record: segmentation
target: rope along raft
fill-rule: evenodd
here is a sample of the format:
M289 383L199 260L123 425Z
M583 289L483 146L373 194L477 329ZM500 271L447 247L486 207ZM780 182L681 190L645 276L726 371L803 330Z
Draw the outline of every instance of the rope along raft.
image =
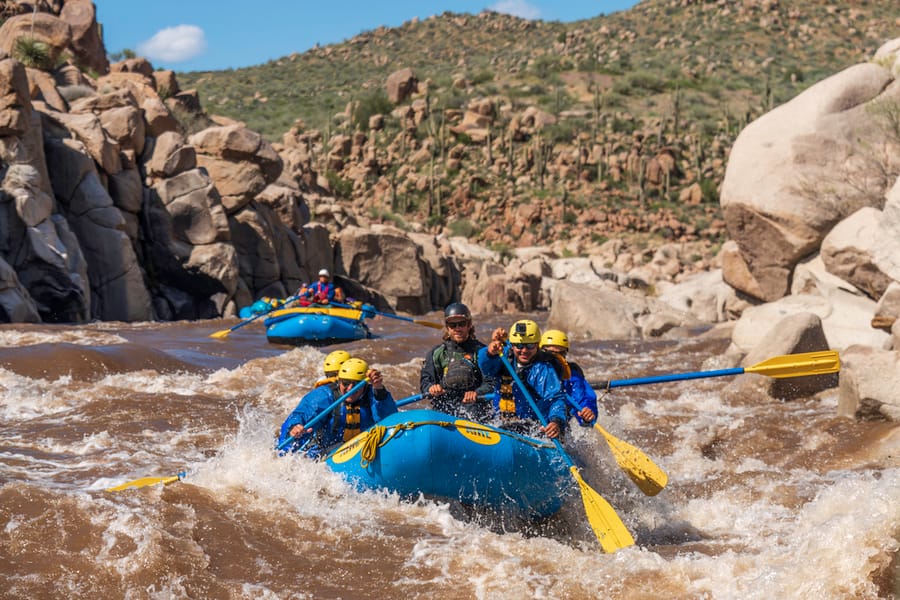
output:
M349 450L358 445L362 446L360 453L360 464L364 469L377 458L379 448L383 447L400 433L404 431L411 431L418 427L427 426L436 426L446 428L454 428L461 432L491 434L506 436L536 448L545 448L552 447L551 443L542 442L511 432L466 421L433 421L410 422L412 421L395 424L388 427L381 425L375 425L348 444L340 447L328 456L332 457L344 450Z

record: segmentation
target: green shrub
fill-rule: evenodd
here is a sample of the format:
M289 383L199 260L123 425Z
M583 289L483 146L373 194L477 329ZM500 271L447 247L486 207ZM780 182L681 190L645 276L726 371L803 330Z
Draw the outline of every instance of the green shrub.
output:
M187 110L177 103L170 108L172 115L181 126L186 134L189 135L196 133L215 124L206 114L198 114Z
M718 203L719 198L718 187L716 181L711 179L701 179L700 184L702 192L702 202L707 203Z
M336 197L348 199L352 198L353 186L353 182L343 178L339 174L332 171L326 171L326 178L330 185L332 191Z
M386 93L383 89L379 88L360 98L357 103L352 116L352 121L354 125L364 131L368 130L370 116L378 114L388 115L391 111L392 105Z
M44 42L32 37L23 36L18 38L14 43L12 53L13 57L27 67L43 70L52 70L56 65L54 64L49 45Z
M453 236L458 236L468 238L474 237L480 232L479 228L468 219L458 219L458 220L451 222L448 226Z

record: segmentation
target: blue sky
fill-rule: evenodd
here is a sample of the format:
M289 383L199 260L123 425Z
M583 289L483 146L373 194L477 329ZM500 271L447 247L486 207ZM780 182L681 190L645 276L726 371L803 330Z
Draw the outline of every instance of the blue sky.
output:
M624 10L637 4L637 0L358 0L328 0L312 2L304 0L155 0L148 3L119 0L94 0L107 52L114 53L129 49L149 59L155 67L179 71L218 70L256 65L297 52L304 52L317 44L326 45L340 42L381 26L395 27L415 17L422 19L448 11L475 14L487 9L531 19L568 22Z

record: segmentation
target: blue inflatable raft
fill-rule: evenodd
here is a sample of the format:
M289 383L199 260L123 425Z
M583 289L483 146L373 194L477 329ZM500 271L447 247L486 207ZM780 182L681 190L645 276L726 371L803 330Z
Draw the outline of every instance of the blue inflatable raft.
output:
M246 319L260 314L269 312L283 304L282 300L273 298L263 297L249 306L246 306L240 309L238 314L241 319Z
M558 512L573 481L567 467L552 443L429 410L412 410L395 413L331 452L325 461L333 470L343 474L360 489L386 489L408 497L426 496L446 499L530 518L546 517Z
M290 308L274 311L271 316L265 319L267 340L272 343L295 345L320 345L368 338L372 335L363 320L369 315L364 310L323 306Z

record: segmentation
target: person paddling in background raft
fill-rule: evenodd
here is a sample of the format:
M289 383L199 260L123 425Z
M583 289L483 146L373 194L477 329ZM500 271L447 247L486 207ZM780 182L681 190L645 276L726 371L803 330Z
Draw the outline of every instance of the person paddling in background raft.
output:
M596 418L598 411L596 394L585 378L583 370L577 363L567 360L570 344L566 333L559 330L548 330L541 335L540 350L550 353L559 361L564 372L568 371L569 377L563 381L563 387L578 408L575 414L580 425L589 427Z
M342 289L333 285L330 280L330 274L327 269L323 268L318 273L318 277L317 281L307 285L302 286L295 295L299 297L299 303L303 306L307 306L310 304L327 304L332 301L344 302L344 295Z
M477 363L477 352L486 345L477 339L470 310L464 303L451 303L444 311L445 328L442 337L442 343L431 349L426 356L420 374L420 392L431 397L433 409L455 416L475 420L483 420L489 417L491 410L490 402L483 397L493 389L489 381L486 385Z
M343 362L338 372L337 390L328 385L322 385L307 393L282 425L278 442L279 447L291 437L295 439L285 451L291 452L303 451L313 459L324 457L332 446L351 439L380 420L398 411L395 400L389 391L385 388L381 372L371 368L363 359L351 358ZM330 415L321 420L311 428L304 428L304 424L311 421L365 378L368 382L333 410Z
M548 438L558 438L564 433L567 414L567 400L561 377L557 373L554 359L547 353L541 352L538 347L541 335L538 325L532 320L520 320L513 324L509 337L510 349L507 357L548 423L546 427L540 427L540 419L531 408L530 404L507 370L499 355L505 350L506 331L502 328L495 329L488 345L479 351L478 362L484 376L496 378L499 383L494 407L500 419L501 427L522 433L539 428Z

